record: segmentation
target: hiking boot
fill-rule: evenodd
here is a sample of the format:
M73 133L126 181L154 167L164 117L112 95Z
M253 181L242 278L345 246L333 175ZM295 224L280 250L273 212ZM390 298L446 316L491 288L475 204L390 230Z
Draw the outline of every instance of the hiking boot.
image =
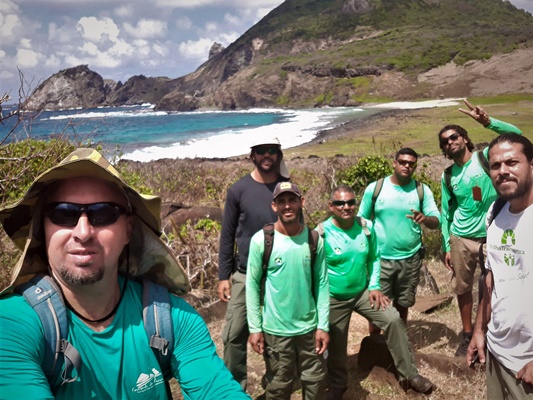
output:
M405 390L411 389L419 393L425 394L430 392L433 388L433 384L430 380L426 378L421 375L414 376L414 378L400 382L401 386Z
M463 332L461 342L455 353L456 358L457 357L464 357L466 356L469 344L472 338L472 333L468 334Z
M327 396L326 399L329 400L342 400L344 391L347 390L344 388L329 388L327 392Z

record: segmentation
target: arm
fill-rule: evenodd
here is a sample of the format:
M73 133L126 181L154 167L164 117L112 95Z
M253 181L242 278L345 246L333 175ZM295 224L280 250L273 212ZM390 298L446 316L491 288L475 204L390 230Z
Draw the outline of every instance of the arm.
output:
M444 172L441 179L441 194L442 192L441 201L441 206L442 210L441 217L442 249L443 255L443 262L446 268L452 271L450 248L450 237L449 230L451 225L452 215L449 215L454 211L449 209L449 201L451 196L445 183Z
M483 296L480 304L479 304L472 338L467 351L466 360L469 366L473 362L476 352L479 356L480 363L485 363L485 335L491 316L491 302L493 283L493 274L489 270L486 276L483 287Z
M380 287L380 272L381 266L379 248L376 235L372 225L368 221L367 226L371 233L369 244L369 250L367 256L367 266L369 277L369 298L372 308L376 307L378 309L380 308L384 310L390 305L390 299L381 292Z
M521 130L515 126L509 123L504 122L488 116L485 110L480 106L474 106L465 99L464 102L468 109L459 109L459 111L469 116L482 125L486 128L491 130L499 134L509 133L522 134Z
M441 221L441 217L438 209L435 202L433 194L430 188L425 184L423 184L424 196L422 206L422 210L418 211L413 209L411 211L414 215L407 217L413 219L414 222L420 225L424 225L430 229L436 229L440 227Z
M44 357L44 344L45 340L41 323L38 316L28 303L19 295L12 294L4 297L0 301L0 364L2 372L0 376L0 397L10 399L54 399L46 377L41 367L41 362Z
M258 333L262 333L262 324L261 301L260 297L261 289L261 281L263 273L262 260L264 248L264 235L262 229L252 237L250 244L250 248L248 260L246 279L246 305L247 317L250 334Z
M171 296L172 312L175 340L175 348L171 363L173 374L180 384L186 398L195 399L213 398L220 399L250 399L233 377L217 354L216 349L208 330L201 316L189 305L182 299Z
M357 215L369 220L373 217L372 202L372 197L373 193L376 183L374 182L369 184L365 190L358 210Z
M235 238L239 216L239 206L231 187L227 193L225 204L219 247L219 268L218 273L219 277L218 290L219 299L225 303L230 299L231 287L229 279L233 271L235 260L235 256L234 252L235 246Z
M315 335L316 349L317 354L323 354L327 349L329 342L329 316L330 296L328 274L325 261L324 241L320 236L318 243L315 264L313 268L315 288L315 297L317 300L317 305L318 321L317 330Z

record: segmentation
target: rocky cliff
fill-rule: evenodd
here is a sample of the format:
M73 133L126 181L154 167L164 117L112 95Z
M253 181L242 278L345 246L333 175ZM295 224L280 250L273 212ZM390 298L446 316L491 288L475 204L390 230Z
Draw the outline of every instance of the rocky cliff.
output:
M99 75L82 66L62 71L45 81L30 98L25 107L33 109L152 103L160 110L190 111L199 108L240 109L254 107L305 107L358 105L364 102L391 100L407 100L424 97L451 96L471 96L481 85L475 82L485 77L477 66L488 60L530 51L533 46L533 16L502 0L286 0L227 48L214 43L207 61L191 74L176 79L135 76L123 84L106 85ZM492 86L492 94L533 92L533 80L524 79L525 84L519 87ZM444 82L432 78L432 71L447 66L461 70L462 75L451 75ZM521 70L528 74L529 69L525 66Z

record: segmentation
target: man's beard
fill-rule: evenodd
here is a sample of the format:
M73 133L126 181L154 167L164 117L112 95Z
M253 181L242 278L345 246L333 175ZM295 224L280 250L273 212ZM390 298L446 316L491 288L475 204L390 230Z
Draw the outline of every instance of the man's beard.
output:
M519 198L524 196L530 192L533 185L533 181L530 175L528 178L521 185L516 181L517 185L515 190L511 192L507 193L501 193L496 186L496 190L498 194L498 196L507 201Z
M267 173L274 171L278 171L279 170L279 166L280 160L277 161L271 160L272 162L270 166L271 167L266 168L261 165L261 163L254 159L252 160L255 166L260 172Z
M82 274L78 273L73 273L75 272L63 266L56 271L62 281L69 284L77 286L91 285L103 279L104 275L104 267L101 267L94 271L89 275Z

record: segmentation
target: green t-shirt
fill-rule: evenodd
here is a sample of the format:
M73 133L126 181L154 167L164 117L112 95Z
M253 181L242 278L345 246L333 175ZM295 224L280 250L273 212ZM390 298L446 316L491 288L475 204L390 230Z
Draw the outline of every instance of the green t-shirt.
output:
M68 309L69 327L68 340L80 353L82 363L77 381L61 386L54 398L41 367L41 362L44 356L44 333L39 317L23 297L17 294L8 295L0 299L0 363L2 370L0 377L0 398L9 399L168 399L160 366L149 344L142 318L142 288L139 283L130 281L112 324L101 332L94 332ZM171 295L171 300L175 347L171 363L172 374L179 382L186 399L249 399L216 354L216 349L205 324L197 312L181 298Z
M272 251L266 273L264 305L261 311L260 298L261 279L263 274L262 261L264 246L264 234L263 230L258 231L251 239L246 278L246 300L248 324L251 333L265 332L274 335L287 337L301 335L317 329L329 332L329 289L327 272L325 262L323 240L319 239L316 252L315 265L311 267L311 256L308 241L308 229L307 227L297 236L287 236L275 230ZM314 279L310 276L314 272Z
M334 225L333 219L329 218L322 224L323 230L324 245L329 279L330 295L338 300L344 300L356 297L366 290L380 290L380 256L376 236L371 222L367 221L367 227L371 234L370 238L367 237L362 228L356 221L350 229L344 230Z
M451 172L451 186L456 200L457 206L450 210L449 207L450 193L445 183L445 176L443 172L441 180L442 200L442 252L450 252L449 234L459 237L472 238L482 238L486 237L485 221L488 209L497 196L490 177L485 171L480 163L478 155L475 151L470 160L461 167L454 163ZM491 124L486 127L500 134L509 133L522 134L520 130L513 125L491 118ZM481 200L474 200L473 189L477 185L481 191ZM487 158L489 148L485 148L481 156Z
M420 201L414 180L403 186L393 184L389 176L384 179L382 188L376 200L373 212L374 216L374 227L378 238L381 257L385 259L397 260L411 257L421 248L421 227L406 215L412 215L411 209L420 211L426 216L437 217L440 221L440 214L431 191L427 185L423 184L424 197L421 211L420 209ZM366 188L357 214L366 219L370 219L372 215L372 196L377 182L373 182Z

